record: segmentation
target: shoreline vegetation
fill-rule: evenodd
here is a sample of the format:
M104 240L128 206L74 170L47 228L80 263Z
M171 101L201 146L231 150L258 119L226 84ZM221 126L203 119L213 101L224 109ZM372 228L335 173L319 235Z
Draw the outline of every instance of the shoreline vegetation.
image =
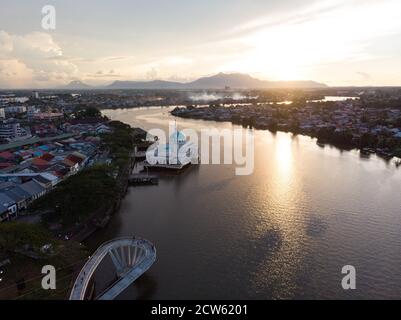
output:
M103 134L101 148L108 151L111 160L110 164L97 164L82 171L59 184L56 188L35 202L30 209L33 213L42 214L42 222L60 238L67 240L83 241L98 228L106 225L112 215L118 208L127 190L129 173L134 164L132 153L135 143L138 139L138 129L134 129L129 126L118 121L112 121L107 124L114 130L110 133Z
M287 104L268 104L245 106L231 106L213 105L198 107L193 106L177 107L171 111L172 115L183 118L225 122L230 122L244 127L270 131L274 133L278 131L304 135L317 139L317 144L321 146L328 144L343 150L358 149L364 155L376 154L386 160L390 160L394 157L401 158L401 110L369 108L365 109L360 106L360 101L350 101L336 102L319 102L306 105L298 102ZM401 164L397 162L397 167Z
M79 172L58 184L55 188L31 204L28 209L29 214L39 216L41 221L36 223L10 222L0 224L0 269L7 275L6 280L0 282L0 299L67 299L69 290L80 268L87 260L88 252L86 248L81 242L88 238L97 230L106 226L113 215L117 212L128 188L128 178L135 161L133 154L134 146L143 143L147 133L139 128L132 128L128 125L118 121L109 121L108 125L113 129L110 133L101 134L102 143L100 148L109 153L110 163L94 165L83 169ZM48 264L55 266L57 273L57 289L46 291L41 288L42 273L41 268ZM87 109L80 113L80 117L86 117L101 116L101 112Z

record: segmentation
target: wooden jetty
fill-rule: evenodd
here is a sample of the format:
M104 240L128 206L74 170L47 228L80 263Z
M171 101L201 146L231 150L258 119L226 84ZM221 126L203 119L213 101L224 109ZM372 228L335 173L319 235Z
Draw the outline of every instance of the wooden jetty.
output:
M180 172L191 165L190 163L184 165L180 164L150 164L145 161L144 163L144 167L146 170L157 171L169 171Z
M130 185L157 185L159 180L157 176L145 174L131 174L129 177L128 181Z

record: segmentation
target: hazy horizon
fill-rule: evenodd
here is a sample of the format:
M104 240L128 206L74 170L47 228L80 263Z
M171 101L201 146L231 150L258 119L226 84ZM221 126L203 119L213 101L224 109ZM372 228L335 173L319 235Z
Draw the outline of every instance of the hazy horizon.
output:
M53 88L77 79L93 86L107 85L116 80L165 80L185 82L222 72L229 73L245 73L262 80L279 81L310 80L333 86L401 86L401 44L399 40L401 33L401 2L394 0L290 0L255 1L234 0L230 2L205 0L201 3L191 3L182 0L164 1L160 0L138 1L119 0L115 1L58 1L26 0L23 4L0 0L3 9L0 13L0 89ZM56 9L56 29L47 31L41 28L42 15L41 10L44 5L53 5Z

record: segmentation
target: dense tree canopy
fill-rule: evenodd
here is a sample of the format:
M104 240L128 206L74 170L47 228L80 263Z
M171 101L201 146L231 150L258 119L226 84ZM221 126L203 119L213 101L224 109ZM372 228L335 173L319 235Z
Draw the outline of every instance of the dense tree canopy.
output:
M102 114L101 113L97 108L93 107L86 107L84 108L78 108L74 113L74 117L77 119L96 118L102 118Z
M116 192L116 184L115 180L111 175L109 166L95 166L79 173L62 182L48 194L34 202L30 210L44 213L43 217L45 222L56 222L60 223L64 226L69 226L82 221L90 215L103 208L109 206L115 198Z
M52 235L45 229L39 225L30 224L17 222L10 222L6 223L0 223L0 253L11 252L24 246L28 244L30 246L35 249L39 249L41 247L46 244L52 243L54 241Z

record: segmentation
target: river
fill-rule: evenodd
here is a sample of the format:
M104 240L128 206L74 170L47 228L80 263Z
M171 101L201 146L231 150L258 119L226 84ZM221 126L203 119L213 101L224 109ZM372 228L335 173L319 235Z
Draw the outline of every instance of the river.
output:
M250 176L235 176L235 165L202 165L192 168L178 176L162 178L158 186L133 187L129 189L120 209L106 228L96 233L87 243L93 248L114 237L136 235L151 240L157 247L157 261L145 275L119 296L122 299L334 299L401 298L401 199L400 194L401 170L375 156L368 159L361 157L357 151L342 151L330 146L320 147L312 138L284 133L273 134L268 131L254 130L255 144L255 170ZM106 116L144 129L167 128L171 108L154 107L133 109L105 110ZM229 123L184 119L177 119L179 128L226 128L233 129L238 127ZM344 290L341 285L343 265L353 265L356 269L356 290ZM106 270L95 275L99 279L106 277Z

